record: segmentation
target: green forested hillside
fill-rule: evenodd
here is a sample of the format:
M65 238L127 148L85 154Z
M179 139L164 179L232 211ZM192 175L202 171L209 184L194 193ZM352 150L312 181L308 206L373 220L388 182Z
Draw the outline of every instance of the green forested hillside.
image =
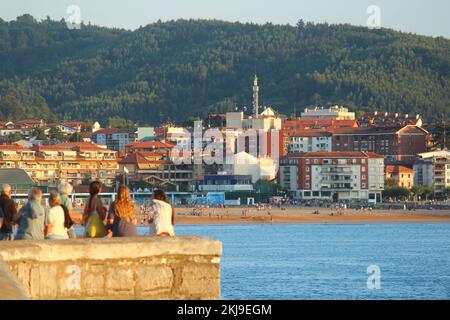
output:
M182 121L187 115L199 115L251 104L251 86L255 68L260 78L261 95L260 100L263 105L270 105L287 115L311 105L343 104L354 110L379 110L395 112L420 113L431 119L450 112L450 40L401 33L386 29L374 30L346 25L308 24L301 22L296 26L266 24L262 25L199 20L182 20L151 24L132 32L85 25L79 30L69 30L63 21L46 20L37 22L28 14L10 22L0 21L0 119L13 119L35 116L81 119L91 118L104 121L111 117L124 117L141 123L156 124L168 120Z

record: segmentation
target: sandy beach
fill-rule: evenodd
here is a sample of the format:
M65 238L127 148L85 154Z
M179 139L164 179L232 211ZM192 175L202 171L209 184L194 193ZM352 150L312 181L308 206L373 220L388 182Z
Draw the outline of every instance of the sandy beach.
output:
M286 210L276 209L259 211L251 208L246 217L242 216L244 208L227 208L223 209L213 208L204 209L202 216L192 216L192 208L176 208L176 224L187 225L215 224L219 225L224 224L246 224L269 223L367 223L390 222L450 222L450 210L420 210L414 211L392 210L376 210L370 211L350 210L346 210L344 214L338 215L334 209L320 208L286 208ZM312 214L318 209L319 214Z

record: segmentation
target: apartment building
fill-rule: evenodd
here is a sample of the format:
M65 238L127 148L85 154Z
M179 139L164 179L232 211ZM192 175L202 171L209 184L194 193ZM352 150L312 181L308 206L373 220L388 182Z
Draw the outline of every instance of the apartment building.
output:
M311 130L301 130L303 131L298 131L289 137L289 144L288 149L290 153L311 152L332 152L332 134L328 132Z
M356 116L354 112L350 112L347 108L339 106L334 106L327 109L318 107L309 109L307 107L301 115L301 119L306 120L355 120Z
M309 200L318 199L338 201L343 200L361 200L373 203L381 202L384 188L384 160L383 156L373 153L367 152L308 152L306 153L295 153L289 154L280 160L279 180L280 184L288 188L292 195L298 199Z
M160 152L139 152L130 153L119 160L119 170L122 175L126 175L128 181L138 181L142 180L155 185L160 185L171 184L181 191L193 191L195 183L194 180L193 165L176 165L171 161L166 156Z
M415 184L420 185L431 186L434 191L434 196L437 198L445 198L446 194L446 189L450 187L450 151L446 150L432 152L419 154L417 159L414 163L413 169L416 171L415 180Z
M198 191L207 192L223 192L246 191L253 191L252 176L250 175L232 175L221 172L217 174L211 175L205 175L197 179L196 187Z
M137 133L136 129L122 128L111 128L109 129L102 129L97 131L93 133L92 138L91 136L92 141L100 145L105 145L108 149L119 152L125 152L125 146L137 140Z
M401 165L387 165L385 169L386 176L386 180L390 180L400 187L410 189L414 186L415 170Z
M341 152L373 152L385 156L386 162L389 163L403 162L405 164L412 166L418 154L426 152L428 145L429 133L425 130L417 126L408 125L403 127L386 127L364 128L334 128L331 130L333 139L332 151Z
M39 146L28 148L13 144L7 145L0 145L0 168L19 168L25 170L36 182L40 186L56 186L61 180L65 180L74 184L81 184L88 181L97 180L108 186L112 185L115 179L118 166L115 152L90 143L66 143L64 144L49 146Z

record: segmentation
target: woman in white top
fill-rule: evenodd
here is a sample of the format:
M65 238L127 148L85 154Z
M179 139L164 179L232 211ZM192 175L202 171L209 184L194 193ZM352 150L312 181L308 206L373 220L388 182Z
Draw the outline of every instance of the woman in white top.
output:
M169 202L168 196L166 194L163 190L155 190L153 193L153 198L152 213L150 219L150 235L165 236L165 237L169 236L173 237L175 235L174 230L174 211L173 207Z
M46 238L53 240L58 240L69 239L68 235L68 231L65 225L65 215L64 210L61 205L61 198L59 193L55 192L51 192L49 196L49 201L50 209L48 212L46 219Z

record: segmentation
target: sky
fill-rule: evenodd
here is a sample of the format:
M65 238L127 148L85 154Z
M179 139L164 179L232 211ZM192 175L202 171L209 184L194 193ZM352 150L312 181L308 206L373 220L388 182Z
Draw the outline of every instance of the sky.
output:
M157 0L7 0L0 0L0 18L7 21L15 19L19 15L28 13L39 19L43 19L49 16L54 19L68 18L71 14L66 12L69 5L77 5L80 9L81 20L97 25L130 29L134 29L159 20L164 21L181 18L196 18L259 23L290 24L294 25L301 18L306 21L336 23L349 23L355 25L367 25L367 20L376 21L383 27L425 35L450 37L450 0L444 0ZM379 7L379 15L373 17L374 11L367 13L367 9L373 5Z

